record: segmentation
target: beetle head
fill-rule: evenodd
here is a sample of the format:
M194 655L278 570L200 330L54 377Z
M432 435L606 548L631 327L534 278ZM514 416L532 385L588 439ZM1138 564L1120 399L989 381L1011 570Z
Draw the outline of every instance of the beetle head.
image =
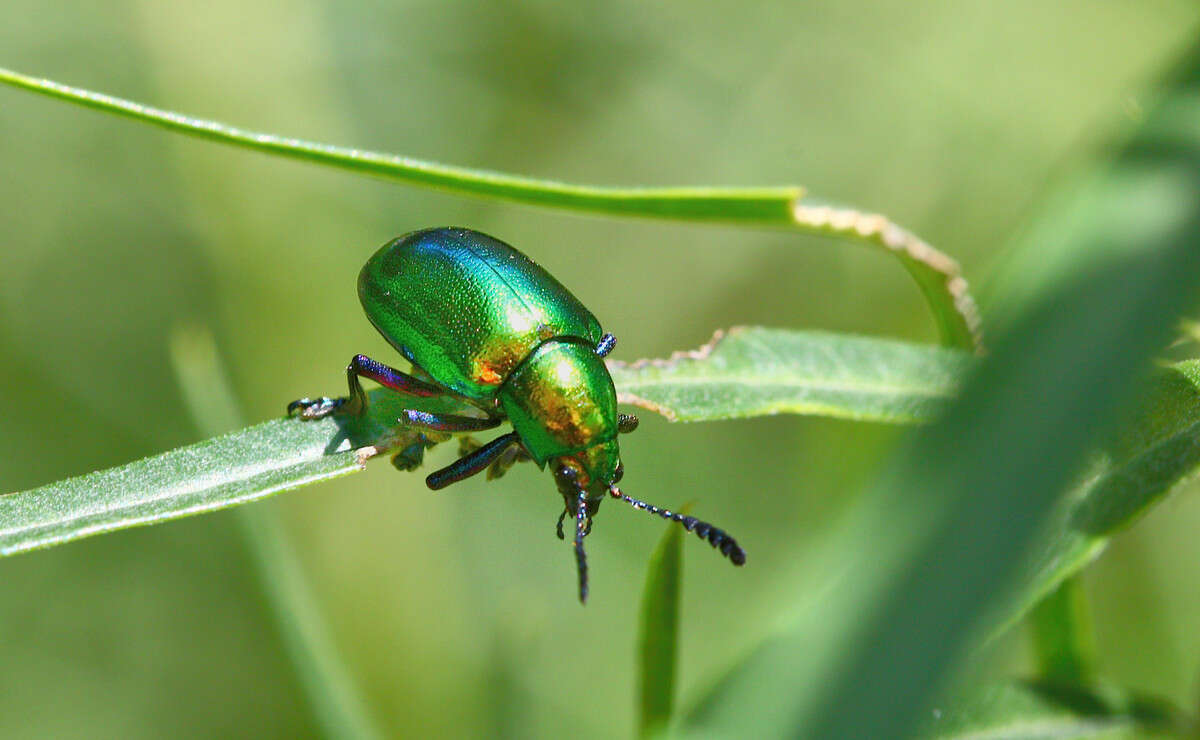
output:
M619 480L623 471L619 455L619 447L615 438L562 457L555 459L552 469L558 489L563 496L566 510L573 518L576 514L581 491L587 504L587 516L593 516L608 492L608 487Z

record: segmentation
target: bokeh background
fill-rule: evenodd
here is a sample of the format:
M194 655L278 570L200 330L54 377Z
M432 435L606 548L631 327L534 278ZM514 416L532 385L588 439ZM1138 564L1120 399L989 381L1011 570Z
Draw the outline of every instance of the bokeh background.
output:
M185 2L7 0L0 8L0 65L254 129L556 179L603 184L803 184L820 197L886 213L959 259L987 307L988 280L1048 186L1139 117L1147 87L1195 36L1200 9L1186 0L955 2L410 2L289 0ZM888 256L842 242L763 231L587 217L423 191L195 141L12 90L0 88L0 491L19 490L199 440L170 364L168 340L181 326L204 326L214 334L247 419L268 419L296 396L343 392L342 368L351 354L392 355L362 315L353 289L360 264L386 239L417 227L471 225L516 245L569 285L620 339L617 356L629 360L698 346L717 328L740 324L817 328L934 342L933 324L914 285ZM663 523L609 504L589 541L594 595L585 609L575 601L573 558L552 532L560 501L549 478L530 468L436 493L380 462L365 473L254 504L283 526L350 677L387 734L613 737L633 732L635 616L647 559ZM0 735L7 737L302 737L321 732L278 627L235 512L124 532L0 561ZM740 536L752 565L737 572L692 539L686 548L680 686L683 705L768 632L794 601L797 564L873 473L897 429L797 417L676 426L643 413L643 427L623 444L628 492L666 506L695 500L695 510ZM1200 495L1191 484L1122 536L1085 578L1095 611L1103 676L1192 705L1200 689ZM1019 634L999 647L989 670L1020 673L1026 659Z

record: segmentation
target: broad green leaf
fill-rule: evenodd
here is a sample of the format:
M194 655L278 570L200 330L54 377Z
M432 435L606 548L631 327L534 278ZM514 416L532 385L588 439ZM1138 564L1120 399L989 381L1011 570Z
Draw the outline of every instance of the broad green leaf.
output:
M792 331L754 327L739 327L717 332L709 343L693 351L679 352L666 359L609 363L622 402L658 412L670 420L693 421L748 417L784 412L883 422L911 422L931 419L955 393L958 380L972 359L964 353L895 341L812 331Z
M684 528L672 525L664 533L650 559L640 608L638 649L639 675L639 732L641 737L654 737L665 730L671 718L674 701L679 626L682 548Z
M315 422L278 419L131 464L0 497L0 555L12 554L126 527L158 522L256 500L280 491L355 472L370 458L408 443L414 433L395 423L402 407L464 414L472 411L449 399L404 399L389 391L375 390L368 415L363 420L327 419ZM678 416L696 421L787 411L880 421L910 420L931 415L952 391L952 375L970 361L965 353L888 341L799 332L741 329L730 333L728 351L718 346L707 360L647 362L618 371L619 383L628 383L653 397L686 399L692 391L674 391L664 377L664 367L687 365L676 384L695 390L697 379L712 383L706 406L679 407ZM806 372L794 384L781 381L785 372Z
M1082 740L1090 739L1121 740L1170 735L1182 737L1187 723L1175 710L1164 703L1130 695L1114 690L1067 689L1060 685L1034 682L1011 682L986 686L973 691L970 698L955 706L933 710L922 737L928 740Z
M397 394L380 390L372 392L369 412L361 419L329 418L308 423L293 419L277 419L118 467L69 479L31 490L0 496L0 555L9 555L131 526L150 524L257 500L284 490L356 472L371 457L400 445L411 432L396 426L395 418L403 407L463 412L457 404L436 398L402 402Z
M808 202L802 187L605 187L569 184L430 162L403 156L330 145L237 128L215 121L200 119L0 68L0 83L207 140L408 183L529 204L621 215L681 220L723 221L782 227L801 233L829 235L874 246L896 257L918 284L932 311L944 344L966 349L977 349L981 342L978 310L955 261L881 215Z
M797 596L797 618L726 681L698 717L697 730L763 737L909 737L952 679L966 652L1008 615L1028 585L1020 581L1027 556L1041 546L1074 476L1084 469L1086 454L1113 428L1151 354L1165 345L1178 318L1194 308L1200 276L1200 169L1200 116L1194 115L1169 138L1158 136L1163 127L1150 125L1107 167L1045 219L1065 219L1057 238L1072 242L1073 268L1014 307L989 356L969 375L958 398L937 422L919 429L895 456L825 548L811 555ZM1073 508L1072 526L1088 520L1091 530L1129 518L1127 506ZM1195 60L1172 94L1193 99L1200 90L1200 64Z

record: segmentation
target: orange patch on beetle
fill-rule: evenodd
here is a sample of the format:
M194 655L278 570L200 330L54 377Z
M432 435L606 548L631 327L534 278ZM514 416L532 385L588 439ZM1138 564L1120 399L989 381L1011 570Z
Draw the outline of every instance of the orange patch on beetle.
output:
M477 367L475 375L480 382L491 385L498 385L502 382L503 378L492 366L482 363Z

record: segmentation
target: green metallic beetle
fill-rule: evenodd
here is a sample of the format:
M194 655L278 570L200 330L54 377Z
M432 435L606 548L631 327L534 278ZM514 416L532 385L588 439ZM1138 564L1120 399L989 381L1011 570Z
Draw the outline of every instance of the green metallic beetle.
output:
M424 450L456 433L463 434L493 428L508 420L515 430L477 448L469 440L460 459L426 478L427 485L435 491L490 467L489 477L496 477L518 460L533 460L542 470L549 463L565 505L556 530L562 540L564 517L575 519L574 545L578 569L580 601L586 601L588 585L584 540L601 501L607 495L676 522L707 540L738 566L745 562L745 552L731 536L711 524L632 499L615 486L623 474L616 434L635 430L638 418L617 412L615 387L603 359L616 345L614 335L603 333L599 322L570 292L541 267L509 245L480 232L459 228L437 228L413 232L387 243L364 265L358 280L359 297L371 323L414 366L410 375L359 354L347 366L349 398L299 399L288 406L289 415L298 411L304 420L335 414L362 414L368 402L358 377L366 377L403 394L424 397L451 395L484 412L483 418L406 410L401 422L430 432L396 455L396 466L408 470L420 464Z

